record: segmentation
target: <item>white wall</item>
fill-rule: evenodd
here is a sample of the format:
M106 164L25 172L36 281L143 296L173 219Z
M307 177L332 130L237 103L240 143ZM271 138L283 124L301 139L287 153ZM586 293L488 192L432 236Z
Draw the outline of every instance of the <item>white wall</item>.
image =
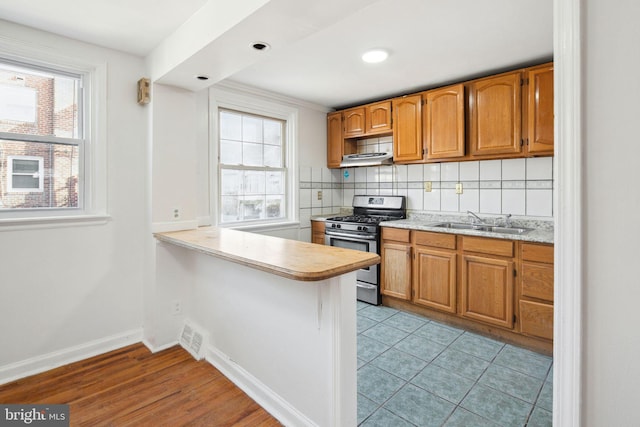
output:
M107 206L112 219L105 224L7 231L0 228L0 379L34 368L39 362L54 363L72 354L81 357L92 351L101 352L110 346L132 340L139 341L142 324L142 294L144 237L147 233L146 176L147 110L136 103L136 82L145 73L144 62L140 58L1 21L3 40L14 39L22 46L84 61L107 65L106 141L108 157ZM62 352L50 358L52 352Z
M640 237L640 190L636 187L640 179L640 150L638 132L640 81L634 73L640 68L638 49L640 42L640 3L633 0L616 0L608 2L585 0L585 14L584 61L583 110L585 167L584 178L584 208L585 222L583 266L584 271L583 340L584 351L582 420L584 426L640 426L640 413L637 408L640 379L640 343L638 302L640 298L640 279L635 267L638 262L637 242Z

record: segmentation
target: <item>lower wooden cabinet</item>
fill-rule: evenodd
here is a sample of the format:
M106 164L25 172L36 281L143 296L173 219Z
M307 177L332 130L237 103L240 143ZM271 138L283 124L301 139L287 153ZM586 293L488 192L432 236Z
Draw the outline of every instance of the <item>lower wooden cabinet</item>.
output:
M311 221L312 239L312 243L321 244L325 243L325 221Z
M382 232L381 247L381 294L398 298L404 300L411 300L411 266L412 261L411 257L410 230L383 228Z
M461 316L512 329L514 320L514 305L513 296L514 284L513 280L514 274L514 261L507 259L501 259L485 256L463 255L462 264L461 299Z
M451 313L457 313L457 267L456 236L448 234L414 231L413 236L414 249L413 272L413 303Z
M553 337L553 245L524 242L509 240L383 227L381 246L381 294L405 301L414 306L438 311L445 317L454 316L462 322L483 324L482 328L495 328L520 335L550 348Z
M518 289L519 293L519 321L521 333L549 340L553 339L554 299L554 249L552 245L548 245L528 243L522 243L520 251L520 272Z

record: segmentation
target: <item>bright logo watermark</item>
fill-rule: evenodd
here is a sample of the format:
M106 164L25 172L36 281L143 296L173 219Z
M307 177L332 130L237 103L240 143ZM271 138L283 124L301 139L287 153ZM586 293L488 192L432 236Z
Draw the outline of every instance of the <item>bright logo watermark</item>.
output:
M19 426L56 427L69 427L69 405L48 405L26 404L0 404L0 427Z

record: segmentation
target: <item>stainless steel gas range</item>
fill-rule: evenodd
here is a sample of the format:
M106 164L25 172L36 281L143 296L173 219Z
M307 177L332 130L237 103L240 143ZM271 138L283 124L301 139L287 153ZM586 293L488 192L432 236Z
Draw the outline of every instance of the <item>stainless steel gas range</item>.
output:
M405 196L381 196L355 195L353 201L353 215L328 218L326 222L325 233L325 245L347 248L380 254L380 222L406 218ZM377 306L381 303L380 288L380 265L375 265L357 271L357 299Z

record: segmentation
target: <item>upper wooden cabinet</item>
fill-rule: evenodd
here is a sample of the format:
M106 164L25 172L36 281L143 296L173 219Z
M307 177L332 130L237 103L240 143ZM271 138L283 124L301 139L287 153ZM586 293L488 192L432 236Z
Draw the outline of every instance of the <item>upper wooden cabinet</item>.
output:
M527 70L525 82L526 82L527 94L526 106L527 114L523 116L523 124L526 128L526 141L528 153L532 155L543 155L553 154L554 150L554 83L553 64L549 63L538 67L534 67Z
M344 130L343 134L344 138L356 137L365 134L365 107L359 107L343 111L344 126Z
M520 154L522 150L521 124L522 116L521 89L522 73L519 71L473 81L469 86L469 102L470 132L469 147L471 156L487 156Z
M394 161L398 163L419 161L423 159L422 102L422 98L419 93L418 95L406 96L392 100L393 122L393 139Z
M464 97L464 84L459 84L451 86L422 93L424 103L423 110L424 114L423 125L423 130L427 159L442 159L460 157L465 155L465 120Z
M327 164L329 168L339 168L342 160L344 145L342 129L342 112L335 112L327 114Z
M385 101L365 106L365 133L368 135L391 132L392 128L392 108L391 101Z

